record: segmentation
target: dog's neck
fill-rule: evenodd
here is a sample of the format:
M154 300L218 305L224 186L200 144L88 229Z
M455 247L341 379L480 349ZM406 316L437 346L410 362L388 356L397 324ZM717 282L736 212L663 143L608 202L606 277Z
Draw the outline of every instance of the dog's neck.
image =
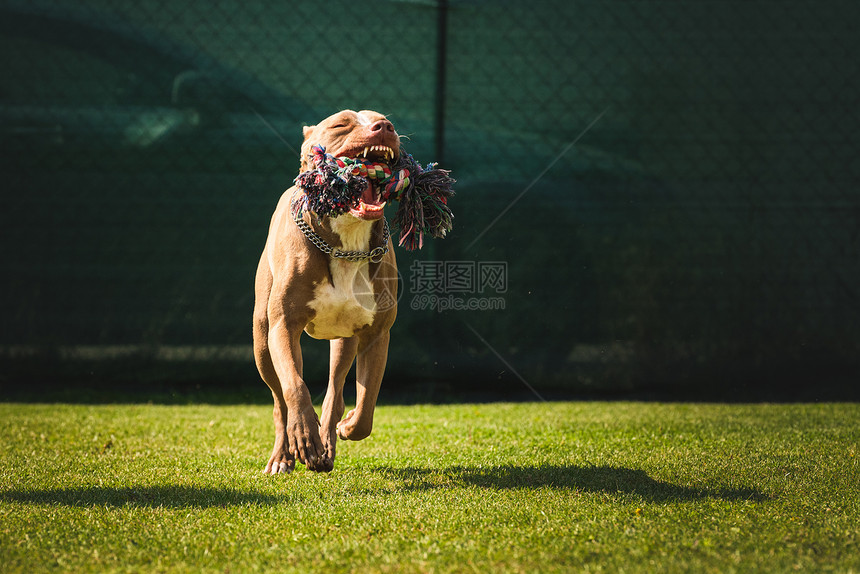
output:
M370 247L370 240L373 228L376 221L371 221L360 219L349 214L343 214L336 217L328 218L326 222L333 233L339 238L341 245L341 249L345 251L368 251Z

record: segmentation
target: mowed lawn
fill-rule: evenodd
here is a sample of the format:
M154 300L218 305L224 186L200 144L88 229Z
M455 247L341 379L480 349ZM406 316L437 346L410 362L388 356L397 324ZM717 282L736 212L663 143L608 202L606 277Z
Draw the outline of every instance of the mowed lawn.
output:
M0 572L275 572L860 572L859 404L738 405L574 402L379 407L372 437L358 443L341 443L334 473L317 475L301 467L289 476L270 477L259 474L271 447L271 410L263 406L44 405L0 404L2 444L0 496Z

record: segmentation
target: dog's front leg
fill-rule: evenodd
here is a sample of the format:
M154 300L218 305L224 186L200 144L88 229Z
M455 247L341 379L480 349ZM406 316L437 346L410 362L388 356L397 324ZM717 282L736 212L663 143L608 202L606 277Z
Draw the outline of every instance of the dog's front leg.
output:
M360 340L357 358L357 369L356 408L348 412L345 418L337 424L337 435L344 440L361 440L370 435L372 429L374 412L386 364L390 337L388 330L364 337Z
M330 460L332 469L336 453L337 425L343 415L344 409L343 389L346 377L356 357L359 342L357 337L332 340L330 344L330 374L328 387L322 408L320 430L322 442L325 448L326 459Z
M286 427L290 453L312 470L323 470L317 466L323 464L325 452L319 434L319 420L314 410L310 394L302 378L302 360L299 340L302 332L299 328L289 328L283 319L273 323L269 333L269 346L274 366L282 387L284 401L287 407Z

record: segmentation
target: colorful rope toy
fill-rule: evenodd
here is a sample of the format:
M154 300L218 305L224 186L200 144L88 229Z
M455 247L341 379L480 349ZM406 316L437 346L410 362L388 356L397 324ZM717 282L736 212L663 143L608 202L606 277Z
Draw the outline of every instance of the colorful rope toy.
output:
M336 157L326 153L323 146L313 146L311 157L313 168L299 174L294 183L304 190L304 194L292 203L293 216L309 210L320 216L338 216L357 206L361 196L369 182L373 184L384 201L398 200L399 204L393 223L400 233L399 245L410 251L422 247L425 232L436 238L443 238L453 227L453 214L447 204L448 198L454 195L452 187L455 180L449 176L449 171L437 168L434 162L422 168L411 155L401 150L399 159L393 166L361 158Z

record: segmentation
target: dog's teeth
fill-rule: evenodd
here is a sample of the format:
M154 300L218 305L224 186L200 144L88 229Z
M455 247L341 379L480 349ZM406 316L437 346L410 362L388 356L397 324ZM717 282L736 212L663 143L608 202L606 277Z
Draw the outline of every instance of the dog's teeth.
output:
M382 158L386 160L393 159L394 157L394 151L390 147L383 145L373 145L363 148L362 151L357 155L360 157L367 158L369 153L376 153L381 154Z

